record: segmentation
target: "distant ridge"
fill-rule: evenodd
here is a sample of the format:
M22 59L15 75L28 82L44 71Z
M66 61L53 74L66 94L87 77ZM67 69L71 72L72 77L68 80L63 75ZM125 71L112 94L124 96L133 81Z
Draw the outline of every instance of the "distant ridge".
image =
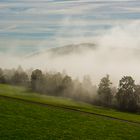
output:
M77 53L82 52L86 49L93 50L97 49L97 48L96 44L92 43L82 43L78 44L71 44L60 47L58 47L50 48L44 51L36 52L33 53L27 56L27 57L31 57L36 56L41 54L45 54L50 53L52 55L65 55L73 53Z

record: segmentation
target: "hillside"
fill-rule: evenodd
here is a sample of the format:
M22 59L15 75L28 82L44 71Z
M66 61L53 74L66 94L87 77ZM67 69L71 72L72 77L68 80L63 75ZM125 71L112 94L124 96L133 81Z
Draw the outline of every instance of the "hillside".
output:
M98 117L94 115L90 116L91 115L84 114L77 112L66 110L59 108L54 108L42 106L37 104L33 104L17 100L2 98L0 98L0 134L0 139L3 140L7 139L8 140L14 139L15 140L27 140L27 139L31 140L31 139L35 140L39 139L52 140L56 140L60 139L67 140L89 140L93 139L100 140L104 139L107 140L125 140L123 139L132 140L138 140L140 136L139 129L140 131L140 125L124 122L117 120L110 119L100 116L98 116Z
M106 108L89 104L72 100L72 99L60 97L50 96L43 95L29 91L26 89L22 87L13 86L2 84L0 84L0 96L1 98L5 98L7 97L16 101L19 100L29 103L41 104L54 107L56 108L72 110L81 112L91 115L89 114L101 115L101 116L113 119L117 119L125 121L140 123L140 115L138 114L129 113L125 112L120 112L116 110L108 108Z
M27 56L29 57L29 58L42 55L47 54L45 55L50 55L50 57L57 56L61 56L71 54L76 53L76 54L84 52L86 49L86 51L89 50L93 50L97 49L97 45L92 43L82 43L78 44L71 44L60 47L49 48L45 50L39 52L35 52Z

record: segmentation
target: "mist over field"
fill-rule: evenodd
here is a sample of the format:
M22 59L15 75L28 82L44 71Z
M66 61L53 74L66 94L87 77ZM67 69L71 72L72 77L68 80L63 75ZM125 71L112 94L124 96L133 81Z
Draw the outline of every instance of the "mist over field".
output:
M32 0L26 1L27 0L20 1L14 0L13 3L7 0L0 2L0 12L1 16L0 29L0 67L5 68L16 68L19 64L25 69L31 68L36 69L38 68L45 71L57 71L62 72L64 71L74 78L80 77L80 79L85 75L89 75L94 83L98 83L101 78L107 74L111 75L111 80L116 84L121 77L125 75L131 75L140 84L140 75L139 71L140 63L140 19L140 2L136 0L122 1L118 0L114 1L99 0L93 1L92 0L66 1L61 0L59 1L46 0L37 2Z
M140 49L140 0L0 0L0 140L21 140L48 139L75 140L79 139L84 140L94 139L99 140L125 140L138 140L140 137Z

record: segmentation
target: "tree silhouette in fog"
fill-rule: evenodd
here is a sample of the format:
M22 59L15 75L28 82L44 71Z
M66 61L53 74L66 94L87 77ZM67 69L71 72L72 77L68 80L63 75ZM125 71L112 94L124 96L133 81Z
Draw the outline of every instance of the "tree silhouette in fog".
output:
M43 80L43 75L41 70L37 69L33 71L31 77L31 87L33 91L38 91L38 93L41 89Z
M137 107L138 103L138 96L136 92L136 87L135 82L131 76L125 76L120 80L119 85L118 91L116 95L117 100L119 109L127 111L136 111L138 106Z
M112 83L110 82L109 75L107 75L107 76L102 78L99 84L98 93L98 99L101 105L108 106L112 105L111 104L112 98L113 97L111 92L111 88L110 87Z

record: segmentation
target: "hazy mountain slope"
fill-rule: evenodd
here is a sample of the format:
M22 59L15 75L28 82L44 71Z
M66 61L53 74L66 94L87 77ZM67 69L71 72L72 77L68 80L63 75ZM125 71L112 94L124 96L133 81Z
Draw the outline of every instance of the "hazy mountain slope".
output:
M79 44L71 44L64 46L60 47L50 48L44 51L36 52L29 55L27 56L30 57L31 57L44 54L48 55L49 54L51 56L57 56L62 55L60 56L64 55L73 54L73 53L78 54L84 52L86 50L93 50L97 49L97 46L95 44L91 43L81 43Z

